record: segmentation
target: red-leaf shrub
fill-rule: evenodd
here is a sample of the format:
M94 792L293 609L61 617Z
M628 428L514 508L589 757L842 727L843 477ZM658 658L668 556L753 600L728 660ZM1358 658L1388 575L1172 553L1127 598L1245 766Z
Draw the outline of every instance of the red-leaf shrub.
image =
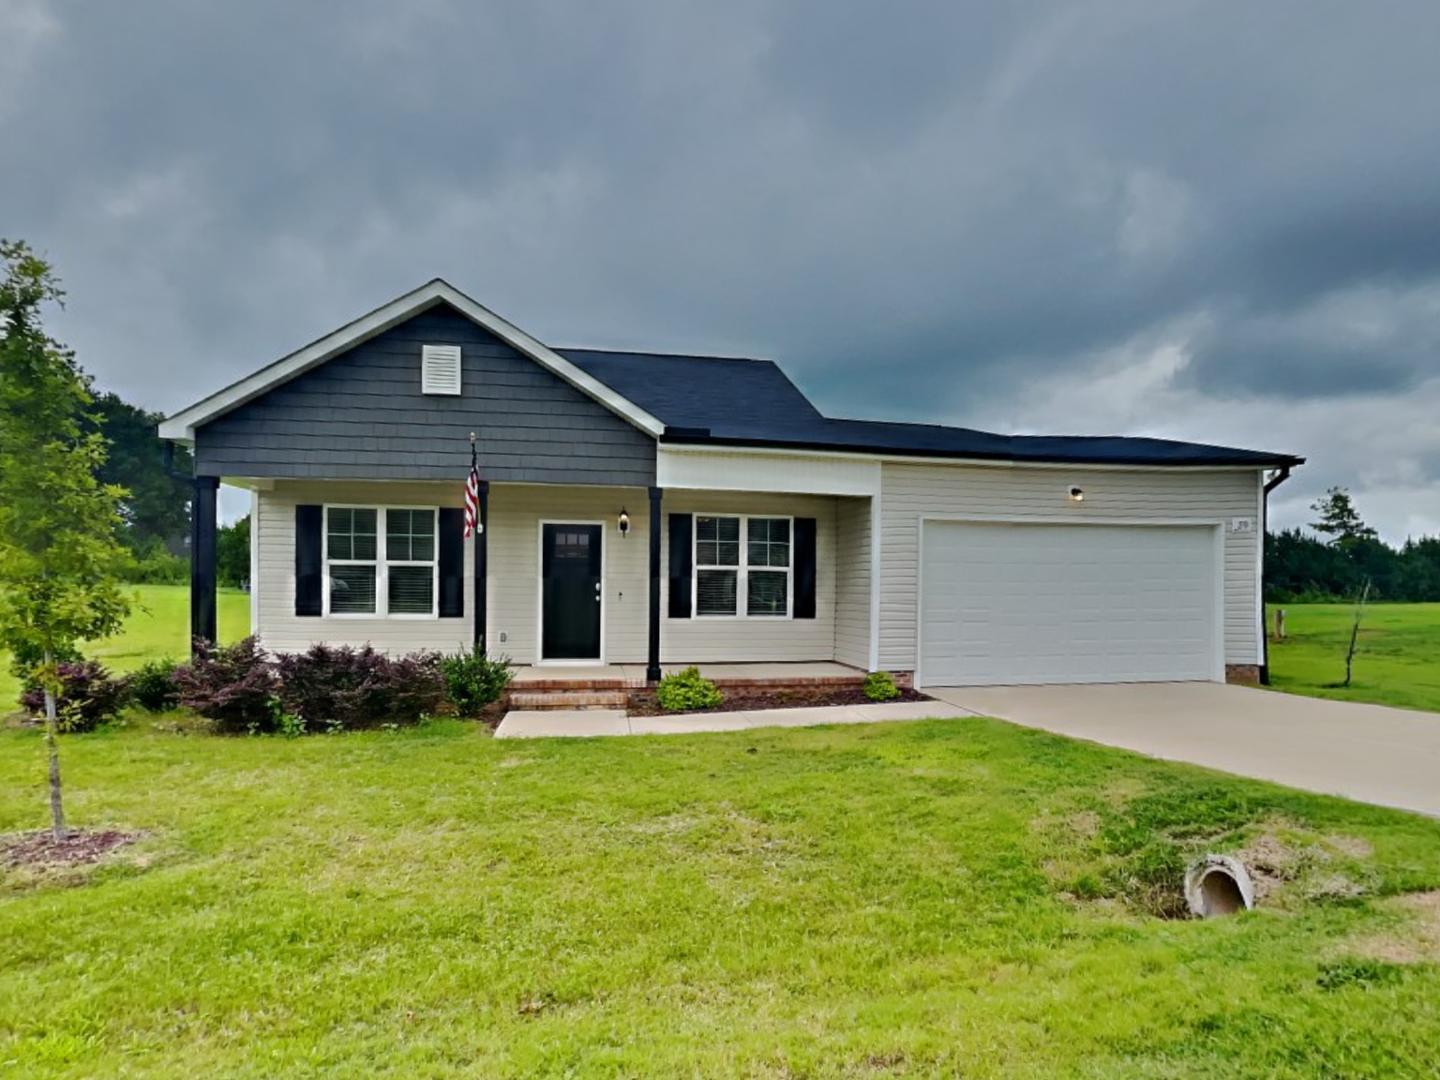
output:
M215 722L218 731L230 733L275 731L280 724L276 697L278 686L275 670L254 637L248 637L233 645L223 648L197 641L197 652L191 662L176 669L174 675L180 704Z
M436 712L446 698L438 654L420 653L393 658L366 646L361 649L316 645L304 654L282 654L274 661L280 684L279 697L283 711L304 721L305 728L310 731L369 728L387 724L415 724L424 715Z
M56 702L59 727L64 731L75 732L90 731L116 716L126 702L127 688L125 681L115 678L96 660L60 663L56 669L62 685ZM44 714L44 689L31 685L25 689L19 700L23 707L35 715Z

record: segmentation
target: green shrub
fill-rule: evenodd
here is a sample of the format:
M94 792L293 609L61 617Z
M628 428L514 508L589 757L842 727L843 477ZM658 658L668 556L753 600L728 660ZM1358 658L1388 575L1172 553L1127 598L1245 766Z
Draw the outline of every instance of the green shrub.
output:
M130 675L127 680L131 698L137 705L151 712L160 712L175 708L178 702L179 690L173 674L179 665L174 659L164 658L147 662Z
M887 671L875 671L868 674L863 685L864 694L870 701L877 702L890 701L900 696L900 691L892 675Z
M125 580L137 584L183 584L189 581L190 571L188 558L170 553L157 539L145 545L135 552L124 574Z
M664 677L658 685L656 693L660 706L667 711L688 711L717 708L723 701L723 695L713 682L701 676L697 667L691 666L678 673L673 673Z
M461 716L476 716L486 706L500 699L512 678L508 657L489 658L482 649L477 649L446 656L440 660L447 698Z

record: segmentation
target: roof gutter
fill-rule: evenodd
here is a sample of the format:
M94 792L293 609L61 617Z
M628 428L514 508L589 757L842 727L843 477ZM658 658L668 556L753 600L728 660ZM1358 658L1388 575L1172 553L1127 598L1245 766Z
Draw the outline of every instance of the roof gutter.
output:
M1260 685L1270 685L1269 658L1269 637L1264 614L1264 548L1265 538L1268 534L1268 499L1271 492L1290 478L1292 465L1281 465L1265 482L1262 489L1260 530L1261 556L1261 580L1256 584L1260 591L1260 608L1262 615L1260 622L1260 630L1262 650L1262 661L1260 673Z
M1264 494L1267 498L1271 491L1278 487L1290 477L1292 466L1288 465L1283 465L1277 469L1270 479L1267 480L1264 486Z

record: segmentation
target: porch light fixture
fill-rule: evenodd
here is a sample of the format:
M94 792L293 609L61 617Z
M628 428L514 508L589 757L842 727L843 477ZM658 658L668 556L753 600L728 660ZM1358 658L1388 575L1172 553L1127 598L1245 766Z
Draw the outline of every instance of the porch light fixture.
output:
M1083 489L1078 486L1072 486L1068 488L1067 497L1072 503L1082 503L1085 498Z
M627 510L623 506L618 518L618 528L622 538L627 537L630 530L630 518Z

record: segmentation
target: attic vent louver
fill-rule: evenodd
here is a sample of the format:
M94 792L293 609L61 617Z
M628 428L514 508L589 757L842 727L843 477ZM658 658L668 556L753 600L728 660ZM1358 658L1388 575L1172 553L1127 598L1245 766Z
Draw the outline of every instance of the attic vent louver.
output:
M461 347L456 345L423 345L422 350L422 393L429 395L459 395L461 391Z

